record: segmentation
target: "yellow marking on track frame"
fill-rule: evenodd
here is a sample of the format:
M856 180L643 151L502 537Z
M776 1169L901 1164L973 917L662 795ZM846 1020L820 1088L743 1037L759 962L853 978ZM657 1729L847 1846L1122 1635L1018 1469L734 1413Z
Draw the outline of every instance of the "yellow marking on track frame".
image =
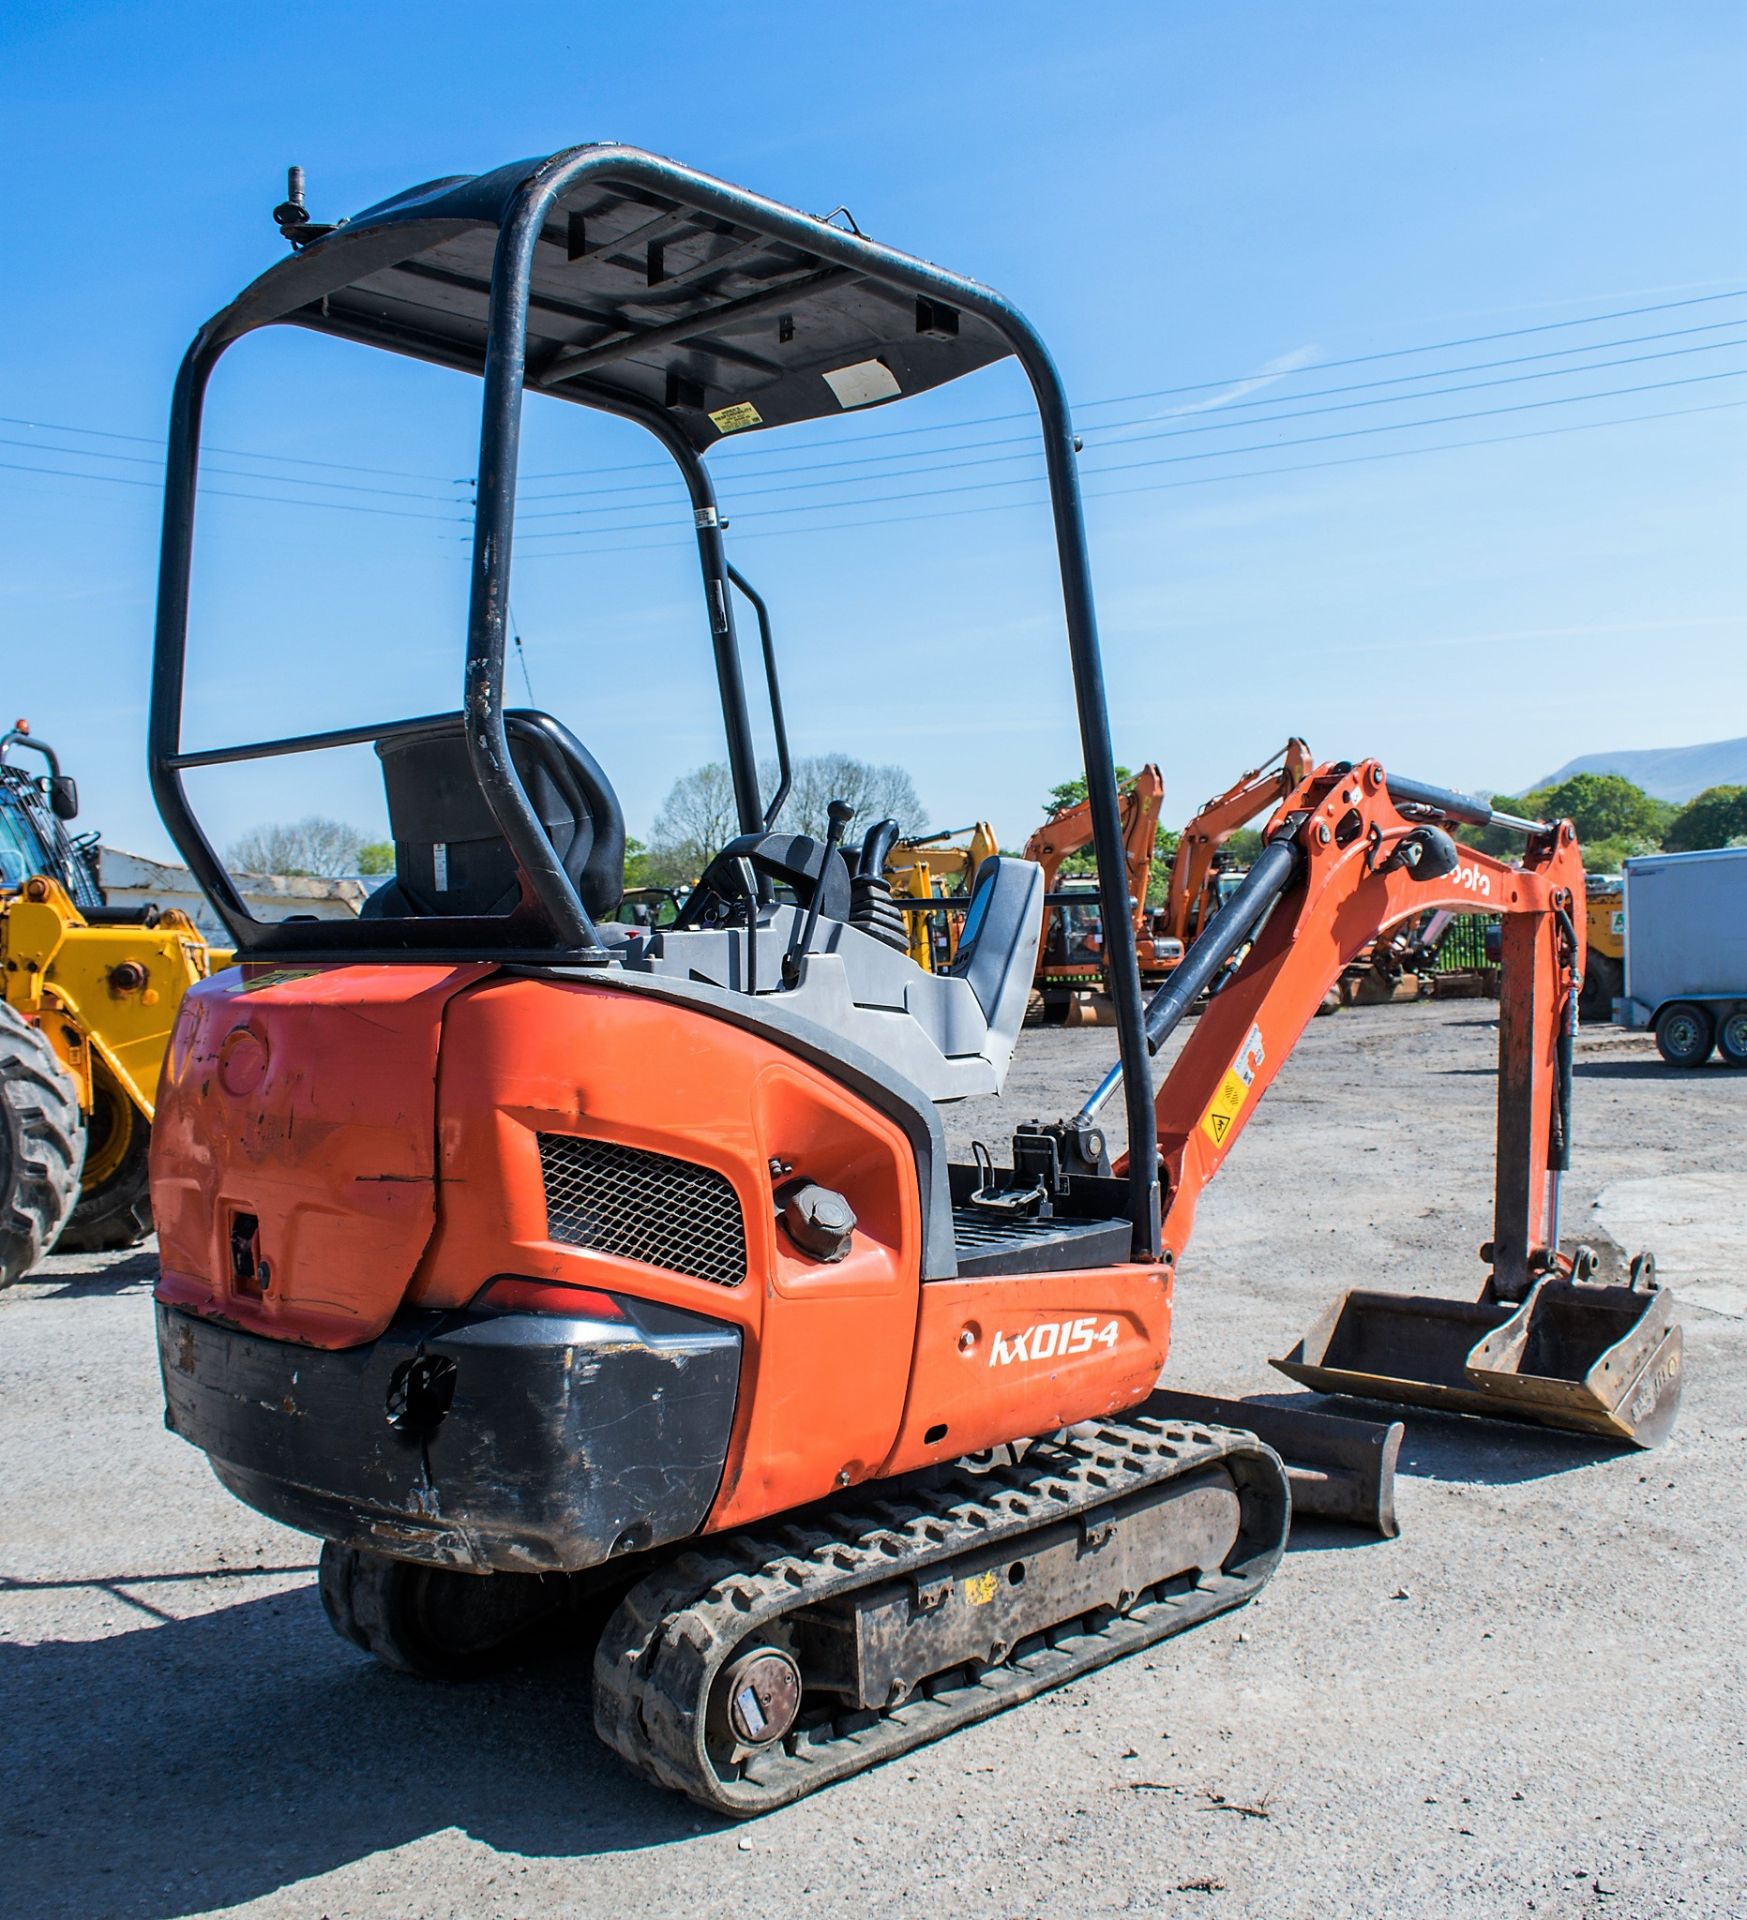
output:
M1228 1071L1202 1119L1201 1126L1216 1147L1223 1144L1250 1091L1248 1083L1235 1071Z
M998 1589L997 1573L991 1570L966 1578L963 1583L965 1598L970 1606L982 1606L992 1602Z

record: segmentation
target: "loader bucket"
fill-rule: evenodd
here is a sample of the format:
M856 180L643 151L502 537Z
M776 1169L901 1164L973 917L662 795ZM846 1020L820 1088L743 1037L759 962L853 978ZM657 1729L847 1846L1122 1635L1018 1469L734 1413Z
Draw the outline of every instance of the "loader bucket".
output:
M1270 1363L1285 1375L1316 1391L1528 1422L1650 1448L1665 1438L1673 1424L1681 1387L1681 1337L1668 1292L1625 1285L1595 1285L1550 1275L1537 1280L1520 1304L1460 1301L1363 1291L1344 1294L1289 1354Z

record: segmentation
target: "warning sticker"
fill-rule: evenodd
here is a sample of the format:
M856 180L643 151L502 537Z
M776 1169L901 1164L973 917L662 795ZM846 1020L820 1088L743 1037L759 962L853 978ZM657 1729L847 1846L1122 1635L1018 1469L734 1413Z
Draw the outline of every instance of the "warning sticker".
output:
M1203 1130L1217 1147L1224 1143L1250 1092L1257 1071L1265 1059L1263 1039L1258 1026L1252 1026L1235 1060L1224 1076L1200 1123Z
M754 405L748 402L741 402L710 412L708 416L721 433L727 434L762 425L762 417Z
M318 976L322 969L317 968L291 969L279 968L251 975L228 988L230 994L250 994Z
M995 1597L998 1587L997 1573L991 1570L966 1578L963 1583L965 1598L970 1606L982 1606L990 1603Z
M1248 1095L1250 1085L1234 1071L1227 1071L1200 1124L1216 1146L1223 1143Z

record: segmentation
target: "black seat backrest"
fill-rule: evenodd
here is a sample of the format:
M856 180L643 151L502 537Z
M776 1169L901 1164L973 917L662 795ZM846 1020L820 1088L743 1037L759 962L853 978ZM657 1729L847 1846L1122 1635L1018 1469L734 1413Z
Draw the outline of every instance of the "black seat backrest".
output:
M1022 1011L1035 966L1043 895L1042 870L1034 863L1017 857L996 855L985 859L976 871L960 937L948 974L967 980L990 1025L1000 1025Z
M474 776L460 716L452 716L427 729L378 741L396 860L396 878L370 896L362 910L367 917L486 916L509 913L521 899L517 866ZM590 916L603 919L616 908L623 894L625 831L621 805L595 760L571 733L548 714L518 709L505 714L511 754L536 816Z

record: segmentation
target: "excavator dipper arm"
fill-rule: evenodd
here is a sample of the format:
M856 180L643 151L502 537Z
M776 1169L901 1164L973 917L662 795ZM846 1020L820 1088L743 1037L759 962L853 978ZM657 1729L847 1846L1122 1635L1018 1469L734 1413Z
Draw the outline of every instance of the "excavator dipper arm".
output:
M1651 1445L1669 1430L1678 1398L1681 1336L1647 1259L1634 1264L1631 1286L1588 1285L1589 1256L1560 1253L1559 1184L1569 1160L1572 1035L1585 955L1581 856L1571 824L1516 823L1529 833L1520 867L1456 844L1445 829L1454 816L1422 802L1430 790L1388 778L1379 762L1318 767L1272 818L1263 858L1149 1008L1148 1040L1157 1050L1205 982L1254 934L1247 956L1210 1002L1157 1090L1165 1262L1174 1266L1188 1240L1198 1202L1340 972L1384 927L1427 909L1495 913L1503 920L1494 1237L1481 1251L1491 1271L1481 1300L1459 1303L1363 1292L1346 1295L1280 1366L1298 1380L1327 1389L1471 1412L1499 1413Z
M1495 1233L1495 1287L1505 1298L1520 1298L1532 1273L1548 1264L1549 1158L1564 1007L1583 962L1582 936L1571 907L1581 897L1582 865L1573 830L1565 823L1531 842L1521 869L1457 844L1419 812L1407 813L1391 799L1383 767L1373 760L1345 772L1322 767L1291 796L1270 825L1269 840L1295 849L1294 872L1240 968L1211 1002L1160 1087L1156 1101L1162 1169L1167 1185L1166 1246L1182 1248L1198 1201L1342 969L1388 925L1428 908L1500 913L1505 924L1500 1023L1499 1193Z

